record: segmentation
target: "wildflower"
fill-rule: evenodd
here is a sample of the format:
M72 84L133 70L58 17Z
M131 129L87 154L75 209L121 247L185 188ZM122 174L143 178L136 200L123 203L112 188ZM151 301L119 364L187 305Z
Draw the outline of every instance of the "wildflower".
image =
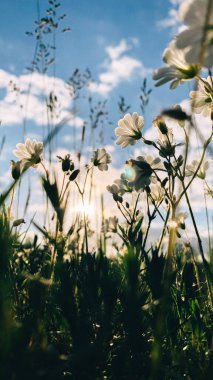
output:
M141 131L144 125L144 120L143 116L139 116L137 112L133 112L132 116L128 113L121 119L118 122L118 126L115 130L115 133L118 138L116 142L116 144L121 145L122 149L128 146L129 145L133 145L135 144L137 140L141 139L142 135Z
M129 185L128 187L128 182L123 173L119 179L115 180L113 184L111 185L109 185L105 188L113 195L113 199L117 202L123 203L123 199L122 197L125 193L129 193L132 192L132 189Z
M172 128L168 127L167 126L162 116L159 116L154 119L154 126L158 128L159 138L160 140L165 141L163 140L168 140L172 142L173 138L173 132Z
M192 97L191 104L193 109L195 113L199 114L199 113L203 114L203 116L207 117L211 115L213 111L213 91L211 78L210 75L207 79L203 78L202 77L202 81L200 80L198 84L198 90L196 91L191 91L190 93L191 99Z
M128 186L135 188L136 191L143 190L145 189L145 187L149 186L151 182L155 182L156 180L157 179L153 176L154 170L159 168L160 158L155 158L154 160L152 156L148 156L144 157L143 156L139 156L136 160L132 159L131 159L127 161L124 175L128 182Z
M160 149L159 153L161 157L173 156L175 151L175 146L173 143L173 132L172 128L167 127L167 126L161 117L159 117L154 120L154 124L158 129L159 136L158 143Z
M14 162L16 161L12 160L11 161L11 173L14 180L18 180L20 178L21 172L21 161Z
M133 190L128 186L128 182L122 173L120 177L120 178L114 181L114 183L118 186L119 190L119 193L122 195L127 192L131 192Z
M175 41L172 41L167 49L166 48L163 54L163 61L169 66L161 68L154 71L153 75L153 79L157 81L156 86L159 86L171 81L172 81L170 87L172 89L176 88L180 84L187 80L190 80L196 76L199 71L197 65L188 64L185 59L185 51L181 50L176 47Z
M151 194L150 192L152 200L154 200L156 202L161 202L165 196L165 191L163 187L157 183L155 184L153 184L150 186L151 190Z
M185 55L186 61L190 64L199 63L203 65L208 68L211 68L213 61L213 46L212 42L213 36L213 5L212 1L206 0L192 0L189 2L184 2L180 9L180 17L183 22L188 28L182 31L177 37L176 46L180 49L187 49Z
M116 233L117 231L118 222L118 218L115 216L111 217L109 217L109 218L105 220L105 231L108 232L112 232Z
M57 156L61 162L62 164L62 171L64 172L68 172L66 171L72 170L70 171L74 170L74 164L70 158L70 154L67 154L63 159L61 156Z
M107 172L108 168L108 164L111 163L111 157L106 151L103 147L102 149L97 149L97 150L93 152L93 156L91 160L92 163L93 161L94 166L97 166L99 170L103 171L106 170Z
M186 166L186 176L193 176L196 171L199 164L200 163L196 160L193 160L191 164ZM206 176L206 171L208 170L209 166L209 162L207 161L205 161L200 167L196 176L201 179L204 180Z
M108 185L106 188L113 196L114 201L122 203L123 201L122 195L124 194L124 193L116 182L115 180L113 184L114 185Z
M42 158L42 154L44 149L43 146L43 142L42 142L35 140L31 141L28 137L24 144L20 143L16 145L17 150L14 150L13 152L15 156L21 159L21 164L24 169L26 169L30 167L35 167L41 162Z

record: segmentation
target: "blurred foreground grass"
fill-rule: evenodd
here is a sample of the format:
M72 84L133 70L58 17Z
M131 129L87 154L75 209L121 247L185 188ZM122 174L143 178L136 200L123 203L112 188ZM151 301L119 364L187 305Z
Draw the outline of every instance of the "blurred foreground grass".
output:
M126 251L119 259L114 260L106 257L102 248L95 253L75 252L60 239L52 242L46 238L46 244L40 246L35 238L32 244L21 244L9 226L6 216L2 214L0 222L0 380L45 379L135 379L197 379L210 379L213 367L212 336L212 324L213 320L212 307L208 299L203 264L195 263L181 248L177 250L170 280L170 286L167 290L162 280L165 266L165 257L153 248L148 255L139 248L128 243ZM53 248L57 254L53 277L51 260Z

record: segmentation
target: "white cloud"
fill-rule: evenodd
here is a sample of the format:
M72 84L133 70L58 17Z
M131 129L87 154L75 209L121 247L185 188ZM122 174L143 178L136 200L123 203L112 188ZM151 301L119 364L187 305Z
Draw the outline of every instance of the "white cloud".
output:
M125 39L122 39L119 44L120 45L114 46L109 46L105 49L111 60L115 60L119 58L122 54L123 53L129 50L131 50L131 45L129 45Z
M61 79L35 73L16 76L0 69L0 88L3 92L3 95L0 101L0 119L3 125L22 124L24 119L33 120L38 125L43 125L48 123L46 102L51 92L52 92L57 96L56 105L56 111L53 120L55 124L64 118L70 117L68 124L76 127L80 127L83 125L83 121L79 116L74 115L76 111L72 109L72 99L65 81Z
M99 74L98 81L90 84L89 88L91 92L95 92L106 96L116 87L123 81L129 81L137 77L144 77L151 73L153 69L147 68L144 66L143 62L124 53L130 50L139 43L137 38L132 38L129 43L123 38L117 46L106 46L105 50L108 56L107 60L101 65L106 69Z

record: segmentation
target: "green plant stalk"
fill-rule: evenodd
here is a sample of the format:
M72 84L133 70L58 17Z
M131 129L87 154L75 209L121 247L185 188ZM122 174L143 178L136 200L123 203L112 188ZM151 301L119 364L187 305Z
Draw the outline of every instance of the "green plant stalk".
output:
M199 170L201 166L207 149L212 139L213 133L213 131L212 131L210 136L206 141L204 145L203 153L202 154L198 165L197 168L194 173L191 179L185 188L181 193L179 196L178 201L177 199L176 204L180 204L179 203L185 193L188 189L195 178L196 177Z
M179 170L178 168L179 173L178 177L180 181L183 188L183 189L187 204L190 214L193 224L195 232L197 237L199 248L206 271L206 277L207 285L210 301L212 307L212 294L211 287L209 283L209 276L207 275L208 271L207 264L205 258L203 249L202 245L202 241L200 237L196 222L192 208L190 202L185 186L184 180L186 163L188 152L188 137L185 131L186 142L187 148L186 146L186 151L184 163L183 175L183 177L179 167ZM193 261L195 268L196 277L197 283L199 287L199 292L200 290L200 282L196 264L195 262L194 255L192 255L193 257ZM174 153L174 158L177 164L177 160L175 154Z
M208 291L211 305L212 308L213 306L213 297L210 283L209 282L209 277L212 281L212 275L210 271L206 260L204 254L202 243L194 215L189 199L187 192L187 190L193 181L197 174L200 168L204 158L205 152L207 148L209 143L210 143L212 138L213 132L212 132L209 138L206 142L204 146L204 150L197 168L195 172L187 186L185 186L184 180L180 172L179 176L178 176L181 182L183 189L182 193L181 194L185 196L187 204L193 224L195 232L197 237L199 248L203 262L205 268L206 274L206 278ZM182 197L181 195L180 195L177 202L175 203L178 205ZM197 278L197 281L199 285L199 278ZM174 157L177 163L177 161L175 155L174 156ZM196 270L196 274L198 274L197 272Z
M82 198L82 202L84 213L83 211L84 222L84 226L85 238L86 248L86 252L87 256L89 254L88 245L88 239L87 224L86 218L85 207L84 198L84 194L81 194Z
M172 262L175 245L176 239L176 227L170 227L167 254L164 270L163 277L163 294L160 305L160 309L157 318L155 330L155 338L151 355L152 359L152 379L157 379L159 370L161 364L162 356L162 341L165 334L166 322L165 316L166 316L169 303L170 287L171 280ZM172 204L172 220L176 219L175 218L176 207Z
M166 218L165 219L163 228L162 232L158 246L158 251L159 251L162 244L163 238L164 237L167 226L168 221L170 213L170 207L167 212Z
M207 199L204 186L203 187L204 194L205 208L207 223L208 235L209 249L210 254L212 250L211 240L210 231L209 215L207 205Z
M11 216L11 211L14 199L15 191L15 185L12 189L11 199L8 209L8 220L10 220Z
M154 217L155 217L156 210L155 207L151 215L150 216L150 212L148 211L148 226L147 227L145 236L142 247L142 253L144 253L145 248L149 232L151 225L151 223ZM148 203L148 195L147 197L147 205ZM149 206L148 205L148 209L149 210Z
M176 241L176 226L170 226L169 235L168 247L166 261L164 271L164 282L166 291L166 295L169 290L170 280L170 276L172 268L172 261L174 254L175 245ZM175 221L175 219L176 209L177 205L172 205L172 211L171 220L174 221Z

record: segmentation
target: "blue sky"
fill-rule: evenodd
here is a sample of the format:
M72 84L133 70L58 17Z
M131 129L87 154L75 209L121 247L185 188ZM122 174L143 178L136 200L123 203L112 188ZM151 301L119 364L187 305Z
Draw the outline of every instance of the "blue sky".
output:
M139 105L138 98L142 81L145 75L148 79L148 86L153 88L154 84L151 78L152 69L162 66L161 58L162 53L172 36L172 28L164 28L158 24L163 20L167 20L172 7L171 1L159 0L143 1L139 0L93 1L62 0L58 13L67 15L61 24L56 35L56 63L54 67L56 76L66 81L77 67L83 71L89 68L95 81L100 82L99 77L108 70L111 63L112 63L106 48L119 46L123 42L129 47L120 55L131 60L123 63L123 69L126 70L125 66L134 65L132 70L125 78L125 72L108 93L101 94L93 93L93 97L107 97L111 123L115 126L119 117L117 104L120 95L124 96L127 103L132 105L131 111L139 111ZM35 27L35 22L38 18L38 0L10 0L0 3L1 25L2 31L0 39L1 57L0 69L17 76L30 73L25 69L30 66L35 51L35 39L26 35L26 31L33 31ZM151 120L161 108L180 101L183 96L183 92L179 90L174 92L169 91L168 87L161 89L154 89L147 112L147 127L151 124ZM45 16L45 11L49 6L47 0L39 2L40 16ZM71 33L59 33L65 27L71 27ZM49 66L48 75L53 76L53 67ZM16 133L18 138L22 128L16 128ZM5 88L0 88L1 94L5 96ZM4 128L4 117L1 124ZM107 132L106 139L111 135ZM113 126L110 131L113 135Z
M112 169L108 180L113 181L119 174L124 162L130 155L141 154L139 146L123 150L115 145L114 129L119 118L118 101L121 95L125 97L126 103L131 105L130 113L136 111L140 113L139 101L140 89L143 79L147 77L148 87L153 89L146 113L146 131L149 132L153 118L162 110L187 98L192 84L180 86L177 90L171 91L168 85L155 89L152 77L153 69L163 66L162 53L178 30L177 9L181 0L77 0L61 0L61 5L58 9L58 15L66 14L66 18L61 23L56 34L56 58L55 65L50 66L44 81L41 74L32 76L26 68L30 66L34 54L36 41L34 37L27 36L26 32L34 31L38 17L38 4L41 17L45 16L45 12L49 5L47 0L9 0L0 2L1 27L0 46L1 51L0 74L0 119L2 123L0 133L0 139L6 135L6 142L0 160L1 164L0 189L4 188L10 180L10 160L14 159L12 151L17 143L23 141L23 120L26 115L26 136L42 139L46 133L45 124L43 95L47 96L54 86L59 93L58 97L63 112L75 108L75 120L71 120L63 129L57 139L57 147L55 144L55 153L73 152L74 148L78 149L80 145L81 127L84 119L89 125L88 110L88 95L92 96L94 105L100 100L107 99L107 106L110 123L104 123L104 142L109 148L112 155ZM66 82L77 67L83 72L87 67L91 70L94 83L88 92L74 105L69 98ZM8 89L8 84L11 79L20 89L20 94L13 94ZM100 138L97 132L95 146L100 147ZM92 150L86 147L85 156L89 157ZM26 96L31 82L31 97ZM71 28L70 32L62 33L63 28ZM73 143L74 129L77 140L76 144ZM100 179L99 183L105 187L107 183ZM201 212L202 208L201 203L196 211ZM194 203L199 204L197 196ZM54 72L56 77L54 81Z

